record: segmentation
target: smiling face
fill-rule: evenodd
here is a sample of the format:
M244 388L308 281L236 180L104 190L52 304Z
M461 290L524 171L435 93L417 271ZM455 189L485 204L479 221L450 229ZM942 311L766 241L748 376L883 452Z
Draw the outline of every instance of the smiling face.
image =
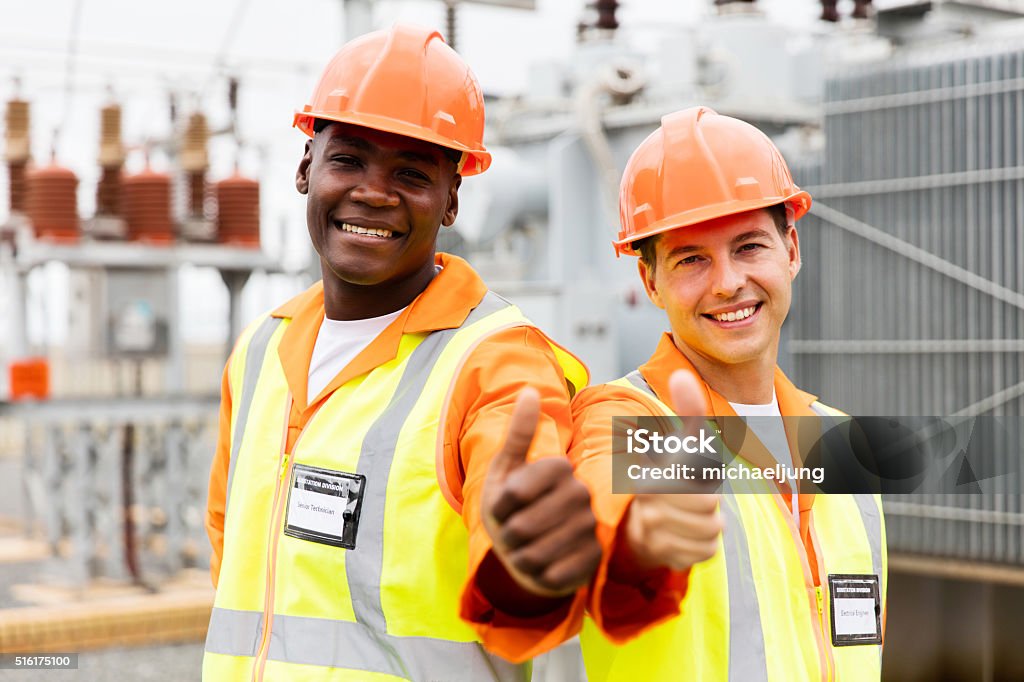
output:
M435 242L440 225L451 226L458 212L458 188L461 182L454 163L439 146L415 139L343 123L331 123L308 141L295 178L298 191L307 195L307 225L313 245L320 257L327 314L331 319L353 319L383 315L408 305L429 283L434 275Z
M654 268L640 261L639 267L649 298L667 313L676 345L706 379L729 373L735 381L742 373L764 372L776 365L780 330L790 308L792 282L800 268L799 244L795 228L787 228L785 236L781 235L769 211L757 210L708 221L662 234L656 244Z

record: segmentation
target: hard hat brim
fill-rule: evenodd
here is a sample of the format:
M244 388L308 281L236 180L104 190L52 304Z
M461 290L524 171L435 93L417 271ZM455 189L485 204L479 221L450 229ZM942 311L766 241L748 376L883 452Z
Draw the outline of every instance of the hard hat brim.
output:
M463 153L465 156L459 172L464 176L479 174L487 170L491 164L492 156L482 146L477 149L470 148L427 128L396 119L377 115L352 112L337 112L329 113L313 111L296 111L293 120L293 127L297 128L310 137L314 135L314 127L316 119L347 123L371 129L400 135L427 142Z
M770 197L746 200L735 200L725 203L718 203L667 217L650 225L643 231L626 237L625 230L620 230L620 239L612 243L618 257L622 255L638 255L632 244L643 239L674 230L691 226L714 219L769 207L782 203L789 205L793 212L793 222L797 221L807 214L812 202L810 194L802 190L785 197Z

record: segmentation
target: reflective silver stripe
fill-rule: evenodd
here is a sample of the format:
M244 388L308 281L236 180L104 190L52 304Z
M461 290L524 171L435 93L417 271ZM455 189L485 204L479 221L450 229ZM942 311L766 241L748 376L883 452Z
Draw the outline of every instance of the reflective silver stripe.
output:
M820 416L825 417L835 417L836 415L832 414L826 409L824 405L818 402L815 402L810 405L811 410Z
M384 673L416 682L434 680L457 682L475 682L479 680L507 680L524 681L529 679L529 667L514 665L490 656L475 642L454 642L422 637L397 637L374 631L360 623L302 617L274 615L268 658L282 662Z
M724 518L723 542L726 562L729 608L729 682L766 682L768 678L764 638L760 616L759 602L750 559L748 542L735 495L727 494L721 496L720 508Z
M639 370L635 370L623 377L635 387L653 397L657 398L655 391L650 386Z
M721 496L720 509L724 517L723 543L726 562L729 607L729 682L767 682L768 676L764 636L760 616L759 602L750 558L748 541L736 498L727 482L727 492ZM635 370L624 377L636 388L656 398L656 394L639 370Z
M383 529L387 486L396 445L403 424L416 403L429 375L441 352L456 330L445 330L431 334L415 348L408 359L402 376L389 404L365 434L356 472L365 476L365 481L359 526L354 549L346 553L346 570L353 609L357 621L377 632L386 632L387 627L381 603L380 588L383 560Z
M315 618L275 615L268 655L268 659L295 664L303 664L387 674L415 681L440 680L456 682L474 682L478 680L505 680L523 682L529 679L529 666L518 666L488 655L474 642L463 643L417 637L402 638L372 631L359 623ZM262 612L213 608L206 646L206 652L235 656L254 657L258 648L262 624Z
M858 507L869 545L872 557L872 572L879 577L879 598L884 608L884 599L885 577L882 565L882 526L883 522L879 507L872 494L854 494L854 499ZM882 647L879 646L879 656L881 662Z
M346 571L353 609L358 627L370 636L361 646L373 649L374 666L386 666L386 671L415 679L478 679L521 680L527 678L529 667L512 665L486 653L478 643L456 643L425 638L398 638L386 635L387 625L381 602L380 587L383 569L384 517L388 481L397 443L402 427L416 404L429 377L446 346L459 330L511 305L499 296L489 292L459 328L439 331L429 335L412 353L390 402L365 435L357 469L366 479L356 549L346 552ZM294 617L281 622L276 615L272 627L271 642L278 641L288 657L280 660L293 660L292 646L302 646L305 635L300 636L298 641L279 630L279 622L295 623ZM353 654L343 639L331 640L342 643L335 649L320 636L310 640L321 644L309 648L312 655L320 647L324 653L337 657L346 667L354 667L347 658ZM352 624L340 623L340 628L348 628ZM360 655L367 658L370 654L364 650Z
M213 607L205 645L205 652L237 656L255 656L262 638L263 622L263 614L259 611L246 611Z
M885 579L882 562L882 538L883 520L881 511L873 496L869 494L854 494L852 496L858 508L868 542L872 557L872 571L879 579L880 599L884 599ZM837 415L828 412L823 404L817 402L811 405L812 410L821 416L836 419ZM879 658L881 662L882 647L879 647Z
M241 395L237 403L237 414L234 432L232 436L228 475L225 497L225 509L230 495L232 480L241 443L244 435L249 412L264 359L271 337L282 321L281 319L268 316L260 325L251 337L247 348Z
M883 586L884 578L882 568L882 520L877 503L873 496L869 494L855 494L853 497L858 507L868 540L872 558L872 571L880 578L880 590Z
M388 479L400 431L419 398L423 388L443 350L459 330L511 304L489 291L480 303L467 317L459 329L449 329L431 333L412 353L406 362L403 374L389 404L365 434L356 472L366 476L356 548L346 554L346 571L356 620L378 632L387 632L380 596L380 586L383 562L383 523Z

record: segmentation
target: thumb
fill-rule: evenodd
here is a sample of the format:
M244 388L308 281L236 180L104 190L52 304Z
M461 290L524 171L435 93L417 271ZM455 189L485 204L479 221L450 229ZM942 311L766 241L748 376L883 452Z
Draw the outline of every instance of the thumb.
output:
M490 476L502 480L513 471L524 464L538 424L540 411L540 399L538 391L530 386L520 391L511 416L503 445L490 463Z
M673 410L682 420L682 432L687 435L698 435L710 413L705 388L693 373L678 369L669 378L669 387ZM704 455L694 455L686 458L691 466L696 466L701 473L692 488L693 492L705 492L709 489L717 489L717 484L708 482L707 469L717 467L716 461Z
M677 370L670 377L669 384L672 406L676 414L684 419L685 430L690 433L696 431L709 413L704 388L692 373L684 370Z

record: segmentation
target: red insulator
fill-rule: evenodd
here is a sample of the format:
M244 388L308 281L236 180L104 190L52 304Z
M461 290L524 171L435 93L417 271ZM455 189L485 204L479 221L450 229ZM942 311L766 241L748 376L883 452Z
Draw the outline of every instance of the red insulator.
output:
M187 177L189 197L189 216L195 218L203 218L205 215L206 183L205 174L203 171L193 171L187 173Z
M170 176L147 169L139 174L124 178L122 185L122 216L126 223L128 239L158 244L172 244L175 240L175 233L171 213L171 196L172 184Z
M218 232L218 239L221 243L258 248L260 243L259 220L259 182L236 174L217 183L216 189L218 212L217 218Z
M77 242L80 235L79 218L77 212L77 191L78 179L71 170L54 165L46 167L28 170L26 180L26 199L25 213L33 225L36 238L58 242Z
M27 162L21 162L11 162L8 164L9 176L9 192L10 210L13 212L25 212L27 193Z
M96 214L104 216L120 216L121 209L122 177L120 167L102 168L102 174L97 186L96 205Z

